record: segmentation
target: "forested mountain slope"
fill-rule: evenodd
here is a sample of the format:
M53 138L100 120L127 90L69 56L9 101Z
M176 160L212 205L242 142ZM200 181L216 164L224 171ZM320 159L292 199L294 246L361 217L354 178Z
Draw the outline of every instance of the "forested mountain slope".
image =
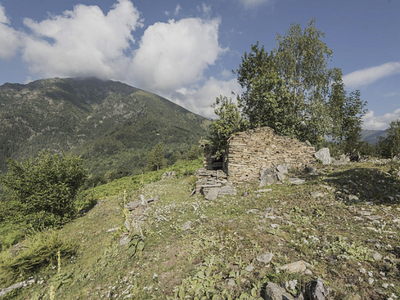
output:
M156 144L160 142L164 143L167 153L186 150L193 144L206 135L206 130L210 121L183 108L159 96L119 82L101 80L94 78L70 78L66 79L55 78L35 81L25 85L7 83L0 87L0 172L6 172L6 157L18 159L34 155L43 149L68 152L80 155L85 159L91 172L95 173L124 168L132 171L141 169L145 166L147 152Z

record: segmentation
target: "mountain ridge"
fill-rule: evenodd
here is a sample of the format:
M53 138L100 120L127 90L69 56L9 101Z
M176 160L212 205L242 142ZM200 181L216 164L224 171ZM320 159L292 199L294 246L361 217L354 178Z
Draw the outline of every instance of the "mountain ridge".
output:
M26 84L18 84L6 83L0 87L0 170L4 172L6 168L6 157L11 157L15 159L26 158L35 154L44 148L57 152L65 152L80 155L88 162L89 171L96 173L107 171L121 167L143 169L147 152L158 142L164 143L167 153L185 150L207 133L206 129L210 121L205 118L195 114L162 97L117 81L105 80L91 78L58 78L42 79Z

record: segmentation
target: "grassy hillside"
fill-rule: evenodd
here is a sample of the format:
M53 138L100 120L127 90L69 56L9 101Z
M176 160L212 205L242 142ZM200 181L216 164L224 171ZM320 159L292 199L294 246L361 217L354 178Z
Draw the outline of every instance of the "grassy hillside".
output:
M189 196L196 178L187 175L201 164L197 162L173 167L179 173L176 179L161 179L162 171L147 173L142 176L127 177L93 189L91 193L99 202L94 208L59 231L60 236L79 246L77 253L60 261L52 260L41 272L30 275L35 281L28 287L15 290L3 299L87 299L258 299L263 298L266 283L272 281L284 287L287 282L297 280L294 289L287 288L294 295L304 289L305 282L321 277L330 289L330 299L395 299L400 296L400 204L400 180L389 172L396 167L390 163L353 163L345 166L319 167L319 175L291 174L308 180L303 185L277 184L269 186L270 191L260 191L256 183L240 184L237 196L225 196L209 202L200 195ZM142 223L143 239L137 231L127 235L124 228L125 216L123 202L137 201L142 193L147 199L160 194L160 200L149 204ZM305 275L278 271L279 266L301 260L306 261L308 270ZM262 263L256 258L268 252L274 254L270 263ZM131 241L125 245L120 245L127 237ZM7 285L20 281L22 276ZM6 288L3 277L1 287ZM19 251L14 248L12 257ZM23 243L17 248L24 249Z
M6 171L5 161L8 156L17 159L25 158L35 155L42 149L49 149L55 152L63 151L83 156L91 173L104 173L110 170L126 169L130 172L139 173L145 166L147 152L160 142L164 143L167 154L190 149L190 145L197 144L201 137L206 135L210 121L154 94L115 81L103 81L95 78L75 79L65 79L55 78L35 81L26 85L7 83L0 87L0 173Z

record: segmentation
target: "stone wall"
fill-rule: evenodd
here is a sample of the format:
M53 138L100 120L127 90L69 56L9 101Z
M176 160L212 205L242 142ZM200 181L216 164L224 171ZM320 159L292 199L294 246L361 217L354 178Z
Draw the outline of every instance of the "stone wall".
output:
M290 165L291 168L301 168L315 162L313 155L315 151L314 147L308 145L293 138L280 136L276 135L272 129L268 127L261 127L249 131L237 133L230 138L224 165L224 169L228 176L228 180L232 182L240 182L251 181L259 179L261 170L280 165Z

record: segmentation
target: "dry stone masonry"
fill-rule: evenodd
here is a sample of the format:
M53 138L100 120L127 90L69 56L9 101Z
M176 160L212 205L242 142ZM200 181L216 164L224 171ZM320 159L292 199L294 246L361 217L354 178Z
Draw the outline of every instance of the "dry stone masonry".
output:
M279 136L274 133L273 129L266 127L261 127L249 131L236 133L233 137L230 138L226 156L224 164L224 168L228 176L229 182L239 182L254 181L259 179L261 169L262 170L281 165L288 165L292 168L301 168L315 162L314 156L315 151L314 147L301 142L294 138Z

